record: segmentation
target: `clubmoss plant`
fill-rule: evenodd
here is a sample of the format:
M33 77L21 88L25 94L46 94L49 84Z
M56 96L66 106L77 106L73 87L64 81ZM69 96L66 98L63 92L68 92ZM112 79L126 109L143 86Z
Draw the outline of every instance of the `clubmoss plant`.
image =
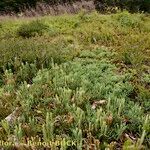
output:
M46 121L44 125L43 123L42 129L44 141L49 141L53 139L54 137L54 133L53 135L54 129L54 120L52 114L52 113L47 112L46 117Z

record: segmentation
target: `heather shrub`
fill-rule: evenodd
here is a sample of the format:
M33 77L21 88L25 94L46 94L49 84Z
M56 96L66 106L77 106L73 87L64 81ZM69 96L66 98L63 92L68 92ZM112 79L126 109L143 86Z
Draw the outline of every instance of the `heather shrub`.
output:
M120 13L119 12L116 16L116 20L117 19L121 26L134 27L132 28L137 27L139 27L142 21L140 17L141 16L135 16L137 17L134 16L133 18L132 14L128 13L130 12L125 11Z
M42 21L36 20L34 21L33 21L27 24L23 24L19 27L17 31L17 35L18 35L24 38L28 38L38 35L42 35L44 31L48 29L48 26L41 22Z

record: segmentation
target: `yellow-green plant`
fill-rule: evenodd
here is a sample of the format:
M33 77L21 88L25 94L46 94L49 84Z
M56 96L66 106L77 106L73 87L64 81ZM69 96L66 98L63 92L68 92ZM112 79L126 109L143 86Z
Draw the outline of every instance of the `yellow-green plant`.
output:
M1 125L7 134L8 138L11 132L11 130L9 122L5 120L2 120L1 123Z
M15 136L19 143L20 141L21 143L23 136L22 124L20 122L19 124L15 126L14 133Z
M46 121L44 125L43 123L42 129L44 141L48 141L53 140L54 136L53 131L54 133L54 119L52 115L54 114L47 112L46 117Z
M76 140L77 144L77 148L78 150L82 150L83 141L82 134L82 130L78 128L76 128L72 130L73 135L75 140Z

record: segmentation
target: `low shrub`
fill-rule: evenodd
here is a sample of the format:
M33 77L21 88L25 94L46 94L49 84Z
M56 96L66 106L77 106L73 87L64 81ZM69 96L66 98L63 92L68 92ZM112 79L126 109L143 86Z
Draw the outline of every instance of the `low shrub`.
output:
M18 84L22 81L27 81L28 83L31 82L32 77L34 77L38 69L45 68L50 68L52 59L53 59L54 63L56 63L60 64L64 62L72 60L78 53L78 52L75 47L72 47L72 43L68 44L69 42L65 40L65 39L60 42L56 41L55 43L42 42L43 38L37 37L36 38L24 39L13 39L9 41L6 41L0 42L0 54L1 52L0 61L0 72L3 73L3 71L7 69L11 69L14 74L15 72L17 79Z
M44 30L47 30L48 28L48 26L40 21L38 20L34 20L36 21L33 21L27 24L26 23L21 25L18 29L17 31L17 35L18 35L24 38L28 38L38 35L42 35Z
M139 27L142 21L140 16L136 15L138 16L133 16L133 15L126 11L124 11L122 12L117 14L113 17L116 17L117 20L120 24L122 26L133 27L131 28Z

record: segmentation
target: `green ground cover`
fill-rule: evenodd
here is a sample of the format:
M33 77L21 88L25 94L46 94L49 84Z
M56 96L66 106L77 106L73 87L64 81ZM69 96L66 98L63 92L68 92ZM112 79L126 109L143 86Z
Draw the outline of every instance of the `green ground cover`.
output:
M61 145L57 147L62 150L69 149L77 150L86 149L118 149L148 149L150 145L150 118L149 114L150 110L150 19L149 15L143 14L131 14L125 11L114 14L102 15L95 12L88 14L82 12L76 15L49 16L37 18L5 18L0 20L0 118L1 122L0 127L0 140L13 142L15 141L24 143L29 138L38 136L45 142L64 138L68 140L76 141L76 145L71 146ZM10 114L15 110L13 120L9 121L5 118ZM33 149L33 147L26 147L20 144L17 149ZM5 149L12 149L12 147L5 147ZM50 149L56 149L55 145ZM36 143L38 138L33 139ZM40 147L35 148L40 150Z

